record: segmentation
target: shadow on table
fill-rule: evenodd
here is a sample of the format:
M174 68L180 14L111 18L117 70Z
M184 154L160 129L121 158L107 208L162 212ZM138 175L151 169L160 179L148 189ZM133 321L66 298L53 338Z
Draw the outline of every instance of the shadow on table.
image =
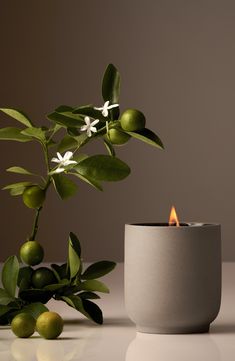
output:
M103 326L108 327L130 327L135 325L129 319L125 318L120 318L116 317L118 318L104 318L104 321ZM98 327L100 326L93 323L92 324L90 320L82 319L64 319L64 324L67 325L80 325L92 327Z
M210 333L213 334L235 334L235 324L229 323L222 323L220 324L216 324L211 326L210 329Z

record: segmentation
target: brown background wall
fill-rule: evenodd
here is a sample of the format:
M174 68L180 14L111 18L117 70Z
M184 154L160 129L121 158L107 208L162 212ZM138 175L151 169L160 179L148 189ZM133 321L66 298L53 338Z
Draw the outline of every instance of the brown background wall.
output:
M48 260L63 260L67 247L67 234L71 230L78 234L82 242L84 258L88 260L107 258L123 260L123 231L125 222L167 220L171 204L175 204L181 219L220 222L223 227L223 256L225 260L235 260L234 219L235 198L234 194L235 174L234 158L235 110L235 1L192 0L120 1L63 1L1 0L0 5L0 105L22 108L39 124L44 118L44 114L60 104L80 105L90 103L101 104L100 83L102 74L107 64L112 61L119 69L122 77L121 108L134 107L141 109L147 116L148 126L157 132L165 143L166 150L162 152L133 140L128 146L118 150L119 157L129 163L132 169L132 175L122 183L107 184L103 194L82 184L76 197L63 203L51 192L42 217L38 240L45 246ZM1 230L0 253L1 260L14 253L25 239L31 228L33 214L18 199L12 198L4 191L0 195ZM1 186L16 181L15 175L5 174L4 169L13 165L27 166L33 170L37 169L41 155L39 145L9 143L1 142ZM2 115L0 122L2 127L15 124ZM91 154L104 149L100 146L93 145L89 150Z

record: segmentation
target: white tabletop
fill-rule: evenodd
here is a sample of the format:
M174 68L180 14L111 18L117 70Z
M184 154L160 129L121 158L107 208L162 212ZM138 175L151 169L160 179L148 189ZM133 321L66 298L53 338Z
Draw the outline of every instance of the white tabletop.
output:
M218 317L211 326L210 333L206 334L178 335L153 335L137 333L133 324L127 317L124 306L123 289L123 265L119 264L112 273L104 278L111 290L111 294L102 296L102 300L97 301L102 308L104 315L104 324L100 326L96 325L85 319L77 312L71 308L65 306L63 302L50 301L48 305L50 310L57 311L65 320L64 330L60 338L56 340L44 340L35 333L30 339L22 339L16 338L8 327L0 327L0 361L68 361L72 360L93 361L166 361L201 361L234 360L235 350L235 263L224 263L223 268L223 289L221 310Z

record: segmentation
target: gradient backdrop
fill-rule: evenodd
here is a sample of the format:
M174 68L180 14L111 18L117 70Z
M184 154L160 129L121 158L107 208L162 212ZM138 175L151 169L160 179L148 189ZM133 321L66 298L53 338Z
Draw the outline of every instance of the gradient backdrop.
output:
M127 147L118 149L118 156L131 166L132 174L123 182L107 184L103 193L94 190L85 184L81 184L77 196L65 202L60 201L55 193L51 192L43 213L38 239L46 249L47 260L63 261L67 249L67 237L70 230L77 233L82 243L84 260L108 259L123 260L123 242L124 226L125 222L166 221L172 204L176 206L181 220L191 221L218 222L222 224L224 260L235 260L235 189L234 141L235 131L235 1L198 0L106 1L52 0L48 1L16 0L0 0L0 106L24 109L38 125L44 121L44 115L60 104L76 105L90 103L101 104L101 78L108 63L113 62L120 71L122 79L121 108L131 107L140 109L145 113L149 127L159 134L165 145L166 151L160 151L137 141L131 140ZM7 192L0 192L1 231L0 252L1 260L17 252L20 243L24 241L32 226L33 212L25 207L20 199L11 198ZM0 167L1 175L0 186L23 179L4 172L6 167L20 165L36 171L42 158L39 145L2 142ZM101 145L94 144L87 150L90 154L105 151ZM1 114L0 119L1 127L16 124Z

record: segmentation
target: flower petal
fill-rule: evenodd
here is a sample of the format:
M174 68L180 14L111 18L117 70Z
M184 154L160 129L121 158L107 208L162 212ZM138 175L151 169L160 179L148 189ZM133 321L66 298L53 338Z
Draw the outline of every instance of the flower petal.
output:
M67 163L70 164L78 164L78 162L73 160L68 160Z
M106 101L104 104L103 108L108 108L109 104L109 101Z
M94 120L90 125L93 126L97 124L98 122L99 124L99 119Z
M106 117L108 116L108 111L105 107L105 109L103 109L102 114L105 118Z
M58 152L57 151L57 156L60 161L63 160L63 159L62 155Z
M64 155L63 159L66 160L68 160L73 157L73 152L69 151L67 151Z
M83 125L80 129L82 131L86 131L88 127L87 125Z
M119 104L113 104L109 106L108 105L108 109L111 109L115 107L119 107Z
M61 173L65 171L65 168L61 168L59 167L53 172L56 173Z
M77 162L76 161L66 160L63 164L63 166L67 166L71 164L77 164Z
M52 162L60 163L61 161L58 159L54 157L51 159L51 163Z
M97 132L97 128L96 127L92 127L90 128L91 132L95 132L96 133Z
M94 107L95 110L101 110L99 111L103 110L103 107Z
M89 125L90 125L90 119L87 115L84 119L86 124Z

